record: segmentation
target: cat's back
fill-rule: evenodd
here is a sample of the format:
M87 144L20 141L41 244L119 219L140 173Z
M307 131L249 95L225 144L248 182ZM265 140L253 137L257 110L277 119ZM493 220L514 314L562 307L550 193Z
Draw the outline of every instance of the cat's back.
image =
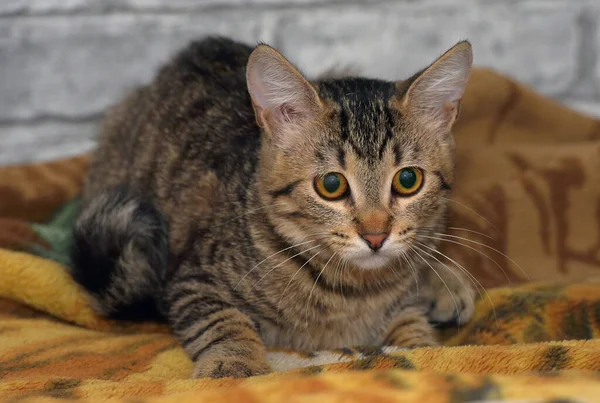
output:
M160 69L151 83L133 91L123 100L107 112L92 163L85 194L87 199L112 186L126 185L153 196L173 196L167 185L182 182L182 173L190 181L209 170L218 174L240 168L240 160L257 148L260 136L256 126L245 79L245 67L252 48L246 45L222 37L209 37L189 44Z

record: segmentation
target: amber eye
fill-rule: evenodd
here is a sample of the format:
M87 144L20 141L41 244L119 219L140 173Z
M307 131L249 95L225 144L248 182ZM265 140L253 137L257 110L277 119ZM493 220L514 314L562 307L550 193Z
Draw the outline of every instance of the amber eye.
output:
M423 181L423 173L419 168L409 167L408 168L404 168L397 172L393 178L392 187L395 193L401 196L409 196L414 194L419 191L422 185Z
M349 190L347 181L343 174L332 172L315 179L315 189L319 195L325 199L330 200L339 199L347 195Z

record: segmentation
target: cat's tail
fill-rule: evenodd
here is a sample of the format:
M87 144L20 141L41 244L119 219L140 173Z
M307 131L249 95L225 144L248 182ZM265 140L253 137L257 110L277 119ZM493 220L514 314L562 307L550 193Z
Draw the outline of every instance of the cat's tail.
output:
M155 205L132 194L126 189L121 188L107 191L96 197L84 206L74 226L74 236L71 260L73 278L86 289L93 299L94 307L100 314L117 319L146 319L155 318L158 313L157 307L160 302L157 298L166 270L168 255L168 233L166 221L163 215Z

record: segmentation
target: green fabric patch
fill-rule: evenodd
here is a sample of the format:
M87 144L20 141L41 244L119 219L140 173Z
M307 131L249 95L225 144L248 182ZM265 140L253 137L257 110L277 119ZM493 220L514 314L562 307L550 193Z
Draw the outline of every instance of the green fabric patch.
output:
M53 218L46 223L42 224L32 223L31 228L36 234L50 245L50 248L46 248L33 244L29 251L35 255L53 260L65 265L69 265L70 261L70 251L73 236L72 229L78 214L80 206L80 199L76 198L62 207Z

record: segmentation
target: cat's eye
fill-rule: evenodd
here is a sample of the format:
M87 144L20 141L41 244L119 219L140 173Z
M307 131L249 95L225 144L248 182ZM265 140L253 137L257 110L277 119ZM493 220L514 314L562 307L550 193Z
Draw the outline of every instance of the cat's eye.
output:
M335 200L347 196L349 189L348 184L346 179L341 173L332 172L316 178L314 184L315 189L318 194L325 199L330 200Z
M423 183L423 172L418 168L412 167L408 167L400 170L396 173L393 179L392 186L393 191L398 195L403 196L410 196L414 194L419 191Z

